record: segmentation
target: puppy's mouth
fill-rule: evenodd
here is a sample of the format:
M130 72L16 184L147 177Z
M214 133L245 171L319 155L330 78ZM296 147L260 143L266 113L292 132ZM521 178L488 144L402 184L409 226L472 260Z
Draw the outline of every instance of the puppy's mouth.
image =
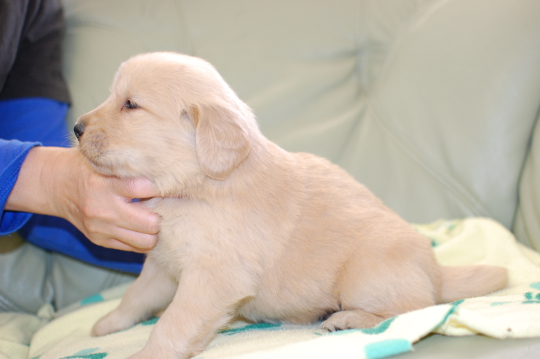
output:
M106 138L104 137L97 141L93 139L89 141L86 140L79 143L79 150L85 159L95 171L103 175L125 178L137 177L139 174L135 168L131 164L132 159L123 151L118 151L108 147Z
M105 175L111 175L111 167L106 162L106 156L108 145L108 140L105 134L101 131L93 134L87 134L83 137L78 137L78 147L80 152L90 165L98 172Z

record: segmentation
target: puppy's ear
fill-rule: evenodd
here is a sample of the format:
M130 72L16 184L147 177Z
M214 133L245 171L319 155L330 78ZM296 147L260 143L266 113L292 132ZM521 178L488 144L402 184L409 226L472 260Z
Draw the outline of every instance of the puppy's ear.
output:
M197 156L202 169L207 176L213 179L220 180L224 180L248 155L250 148L250 144L247 133L242 127L238 120L239 114L230 109L216 106L205 105L201 106L194 106L190 108L190 114L194 122L196 130L196 146Z

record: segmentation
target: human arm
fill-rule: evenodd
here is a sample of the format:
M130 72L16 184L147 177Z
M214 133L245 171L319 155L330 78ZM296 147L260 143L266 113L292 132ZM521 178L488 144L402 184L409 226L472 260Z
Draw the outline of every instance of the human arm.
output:
M0 236L16 231L31 245L103 268L132 273L139 273L145 256L139 253L123 251L102 247L93 243L103 243L114 248L127 248L138 251L144 250L144 243L133 246L125 245L122 241L108 240L91 232L94 228L75 216L69 219L74 222L79 219L75 226L64 218L4 209L9 197L11 207L12 190L18 180L27 176L19 177L19 173L31 148L37 145L61 147L68 147L70 142L65 120L70 100L68 89L62 74L62 35L65 30L60 0L0 0L0 62ZM123 192L115 193L126 201L109 219L124 217L125 210L133 210L127 199L133 191L128 191L127 195ZM102 198L107 191L97 191L98 195L89 194L89 199ZM99 234L111 227L107 223L99 226ZM34 196L26 201L26 206L33 205ZM113 208L110 199L105 204L108 210ZM96 219L90 223L100 223ZM86 232L79 231L77 227Z
M158 195L151 182L143 178L127 180L102 176L92 171L75 148L41 147L34 147L29 152L22 166L17 180L6 203L5 210L12 211L36 213L50 215L66 219L73 224L94 243L104 247L139 252L146 252L155 245L159 228L159 217L141 204L131 202L131 198L144 198Z

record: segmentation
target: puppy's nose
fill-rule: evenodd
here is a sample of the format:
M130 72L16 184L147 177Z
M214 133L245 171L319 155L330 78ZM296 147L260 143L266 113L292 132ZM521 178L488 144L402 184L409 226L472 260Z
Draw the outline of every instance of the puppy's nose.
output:
M81 122L78 122L74 127L74 133L78 140L80 140L81 136L83 135L85 128L85 124Z

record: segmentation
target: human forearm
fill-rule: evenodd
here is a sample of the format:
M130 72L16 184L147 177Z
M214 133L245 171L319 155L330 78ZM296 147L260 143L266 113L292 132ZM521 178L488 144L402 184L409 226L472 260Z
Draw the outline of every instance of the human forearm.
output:
M155 244L159 227L159 218L139 203L131 203L131 198L141 198L158 196L153 185L148 179L122 179L103 176L93 171L75 148L37 147L30 151L20 171L18 179L9 197L5 207L6 210L45 214L64 218L71 222L93 242L99 245L112 248L142 252L151 249Z
M60 171L64 166L63 162L67 162L68 157L73 157L75 150L55 147L44 147L38 146L30 150L21 168L16 182L6 203L5 210L14 211L26 212L59 216L59 214L53 203L52 199L54 195L54 186L51 182L58 178L57 175L51 177L50 172L56 168Z

